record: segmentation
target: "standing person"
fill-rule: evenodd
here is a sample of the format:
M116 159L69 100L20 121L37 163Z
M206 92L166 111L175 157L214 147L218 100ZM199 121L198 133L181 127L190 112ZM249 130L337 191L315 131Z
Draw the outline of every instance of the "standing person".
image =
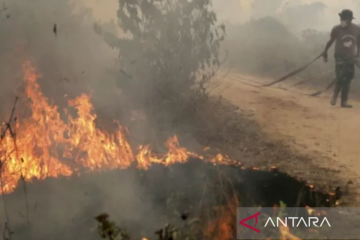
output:
M327 62L328 58L328 50L332 45L335 41L335 53L334 55L336 64L335 68L336 76L336 82L333 95L331 101L331 105L336 105L337 98L341 90L341 107L346 108L351 108L352 106L348 104L348 96L350 88L351 81L354 77L355 71L355 63L359 57L360 52L360 27L351 22L354 18L351 10L346 9L339 13L341 23L333 28L331 32L331 38L327 43L323 55L324 61Z

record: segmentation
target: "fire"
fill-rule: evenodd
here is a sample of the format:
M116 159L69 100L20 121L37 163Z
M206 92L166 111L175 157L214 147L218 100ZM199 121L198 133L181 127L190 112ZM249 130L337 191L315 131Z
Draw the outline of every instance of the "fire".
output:
M279 226L280 230L280 234L282 238L280 239L288 239L297 240L301 240L301 239L291 233L289 227L288 227L281 225Z
M207 240L227 240L234 239L233 234L236 228L235 224L236 216L234 211L239 205L239 201L237 197L233 196L229 201L226 206L221 206L215 207L216 212L218 216L208 224L204 233Z
M156 163L163 164L167 166L176 163L183 163L187 161L189 157L196 157L202 159L202 156L192 152L190 152L185 148L180 147L179 142L177 136L173 136L166 141L166 145L168 149L168 153L161 157L155 157L151 150L151 146L149 145L139 147L139 152L136 157L137 162L140 169L145 169L149 167L152 163Z
M29 100L28 106L31 111L30 116L12 123L12 131L16 132L16 135L12 135L7 132L2 140L0 146L1 166L1 185L0 194L12 192L20 179L27 181L34 179L44 179L48 177L68 176L86 171L94 171L102 169L123 169L135 164L141 169L145 169L154 163L167 165L177 162L184 163L191 157L204 158L197 154L190 152L185 148L180 147L176 135L165 142L169 152L160 156L152 153L150 146L140 146L135 154L126 138L124 128L118 123L118 129L114 134L98 129L94 122L97 117L93 112L93 108L88 95L84 94L74 99L69 101L69 106L75 109L77 113L76 118L64 110L66 118L61 117L58 107L49 103L49 101L40 90L37 80L41 75L31 66L30 62L26 62L23 67L24 73L25 93ZM224 163L229 159L219 154L211 160L215 163L220 162ZM6 131L2 127L1 132Z
M306 206L306 209L309 215L312 215L314 213L314 209L308 206Z

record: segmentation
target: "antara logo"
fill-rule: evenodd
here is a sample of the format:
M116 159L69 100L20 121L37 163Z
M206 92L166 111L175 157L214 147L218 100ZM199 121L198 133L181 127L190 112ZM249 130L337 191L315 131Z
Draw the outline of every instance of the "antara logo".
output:
M253 227L245 223L247 221L253 218L255 218L256 222L255 221L255 226L257 225L258 221L258 217L260 214L260 212L257 213L252 215L240 221L239 223L244 226L256 232L260 233L260 230Z

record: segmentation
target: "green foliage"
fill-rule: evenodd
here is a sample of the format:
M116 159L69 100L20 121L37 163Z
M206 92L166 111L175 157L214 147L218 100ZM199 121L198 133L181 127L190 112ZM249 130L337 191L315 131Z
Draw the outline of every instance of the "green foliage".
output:
M193 240L198 239L195 235L197 232L195 228L198 224L200 220L195 218L187 220L183 218L183 220L186 222L181 230L177 228L171 224L166 225L165 227L160 229L155 232L156 238L158 240L174 240L178 239ZM111 240L130 240L132 239L126 230L121 228L113 221L109 221L109 215L105 213L99 215L95 218L98 223L98 233L101 238ZM141 239L147 239L146 237Z
M172 225L168 225L164 228L159 230L154 233L158 236L158 240L173 240L177 239L178 233L178 229L176 228Z
M220 42L225 39L225 25L216 26L217 19L216 15L211 9L211 0L119 0L118 18L120 27L124 34L120 38L112 34L104 32L97 25L95 31L104 37L109 46L119 50L119 67L121 68L118 79L118 86L131 98L132 102L144 107L144 103L153 107L166 105L170 108L179 107L185 103L194 92L200 92L205 95L205 84L214 74L214 69L220 65L219 54Z
M95 219L97 220L98 224L98 232L101 237L101 238L111 240L119 239L120 240L130 240L130 237L126 231L118 227L115 222L109 220L109 215L105 213L98 215Z
M286 215L286 204L282 201L280 201L280 208L278 214L278 216L276 217L282 218L286 217L287 213Z

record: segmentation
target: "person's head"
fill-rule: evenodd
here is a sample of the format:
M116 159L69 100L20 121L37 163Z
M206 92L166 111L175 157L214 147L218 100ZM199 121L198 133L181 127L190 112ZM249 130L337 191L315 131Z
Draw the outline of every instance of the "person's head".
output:
M347 26L351 23L354 18L353 16L353 12L352 11L348 9L344 9L341 13L339 13L341 24L342 27L346 27Z

